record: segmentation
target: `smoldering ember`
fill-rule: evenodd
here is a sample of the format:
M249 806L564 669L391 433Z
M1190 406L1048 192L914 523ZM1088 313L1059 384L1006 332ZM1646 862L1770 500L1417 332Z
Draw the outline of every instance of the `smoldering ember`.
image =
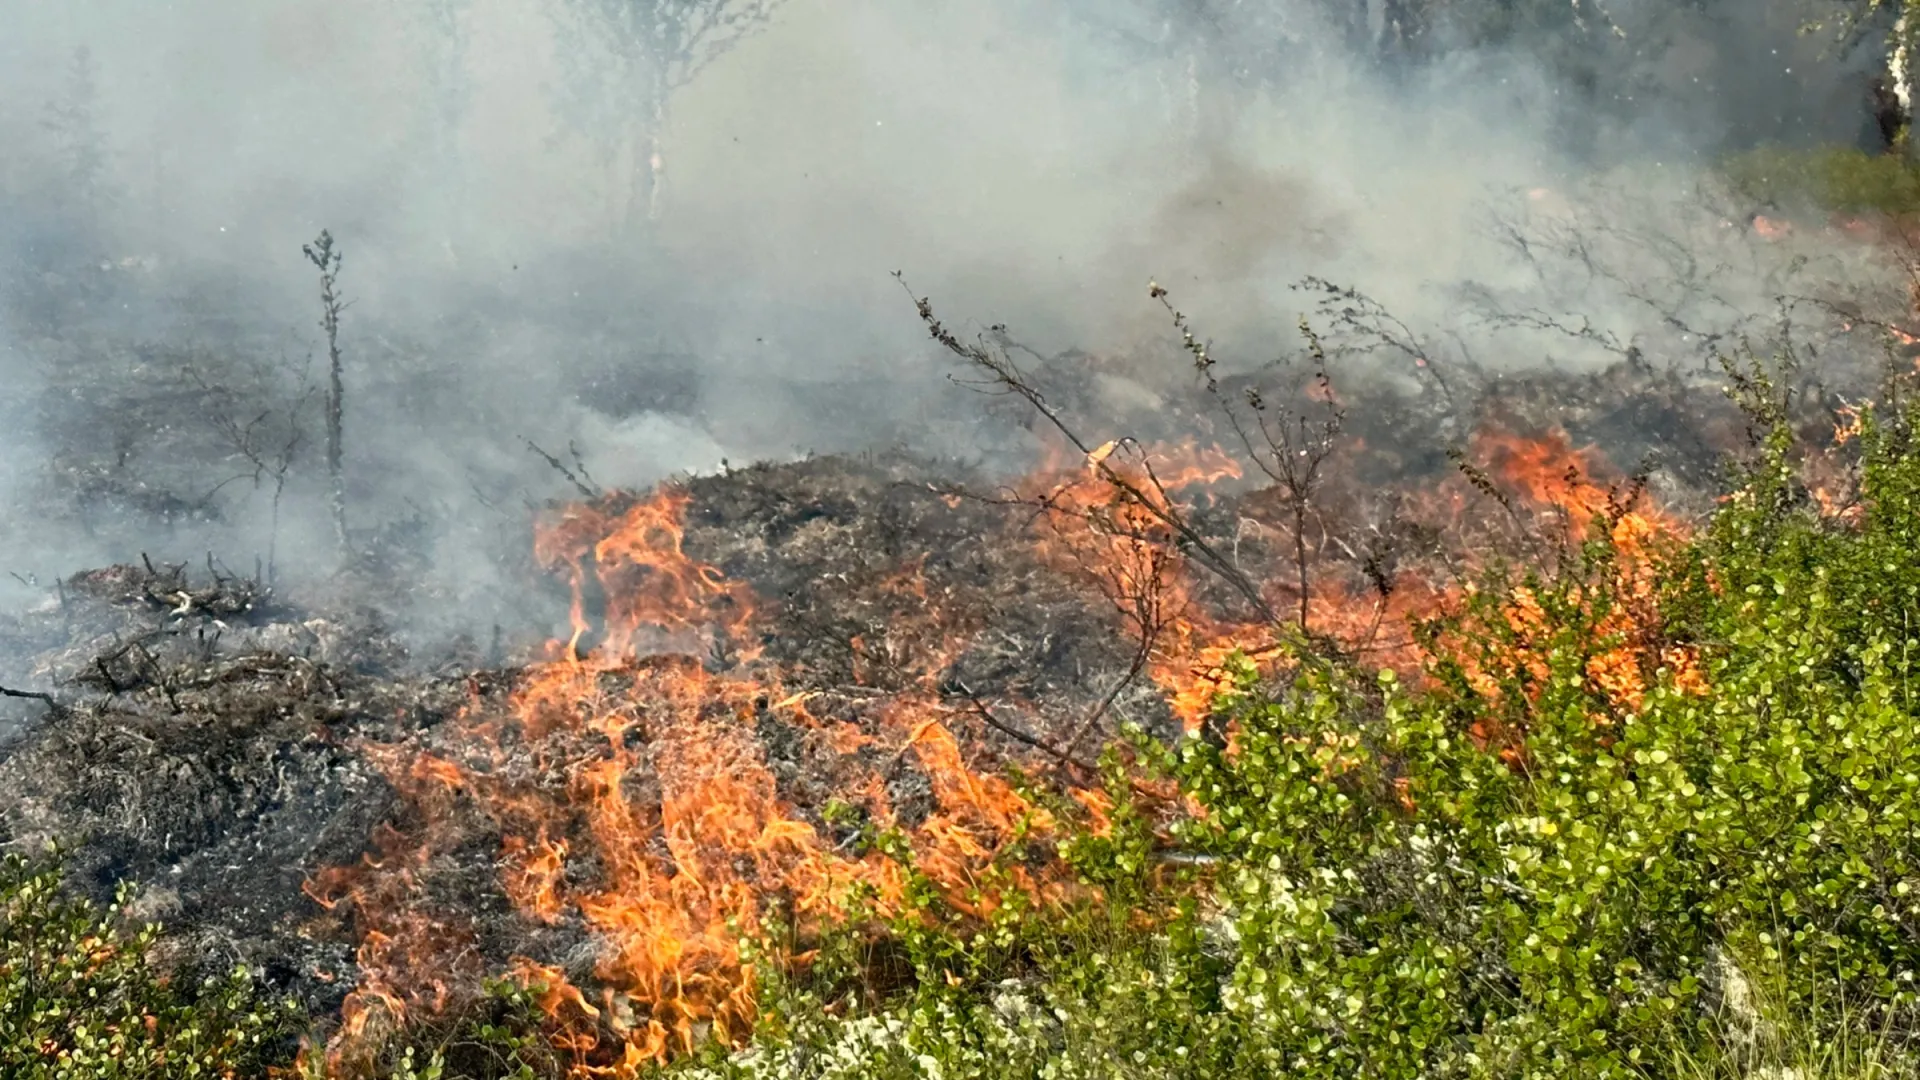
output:
M0 720L0 1073L26 1077L1915 1076L1920 721L1906 693L1920 473L1911 394L1920 375L1920 171L1910 152L1909 4L1822 0L1599 6L1475 1L889 5L775 0L108 4L77 0L0 14L0 362L5 364Z

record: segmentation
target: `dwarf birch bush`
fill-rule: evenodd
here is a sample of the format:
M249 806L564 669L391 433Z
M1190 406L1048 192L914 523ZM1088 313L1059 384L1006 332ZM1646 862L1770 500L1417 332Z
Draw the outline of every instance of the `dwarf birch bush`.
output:
M114 906L104 909L65 894L55 863L9 855L0 861L0 1075L21 1080L167 1080L191 1077L253 1077L287 1057L298 1017L287 1004L267 999L244 969L195 981L182 980L151 965L147 956L158 932L151 926L128 926L122 912L130 894L123 890Z
M1435 662L1418 687L1299 649L1285 680L1264 680L1247 664L1217 709L1232 738L1164 746L1136 737L1140 768L1176 782L1202 809L1157 836L1116 771L1108 790L1122 809L1103 834L1072 837L1061 850L1107 902L1020 916L1012 928L946 932L940 971L926 969L894 998L847 1020L813 997L810 1022L691 1070L710 1077L1601 1077L1738 1074L1724 1016L1745 990L1743 967L1774 972L1776 1010L1800 1018L1807 1059L1876 1031L1873 1075L1905 1075L1920 956L1920 721L1913 690L1920 645L1920 467L1910 411L1862 424L1862 514L1852 522L1822 518L1795 486L1791 440L1779 429L1701 534L1641 552L1645 573L1626 574L1604 530L1554 569L1493 568L1455 611L1421 629ZM1624 647L1617 611L1651 601L1661 618L1634 630L1647 686L1628 707L1595 678L1595 663ZM1197 870L1155 868L1152 849L1171 845ZM1522 635L1510 613L1522 594L1534 614Z

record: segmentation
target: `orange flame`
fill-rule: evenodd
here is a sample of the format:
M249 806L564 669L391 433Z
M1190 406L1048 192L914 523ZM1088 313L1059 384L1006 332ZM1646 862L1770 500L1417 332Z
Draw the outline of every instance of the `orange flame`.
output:
M1661 644L1661 620L1654 591L1655 561L1666 540L1686 535L1682 524L1657 511L1616 504L1613 493L1596 480L1601 464L1592 452L1575 448L1564 432L1553 430L1532 439L1499 432L1482 432L1475 446L1502 482L1518 492L1525 509L1563 516L1570 540L1584 540L1597 518L1607 514L1606 540L1613 552L1612 580L1600 584L1608 606L1594 621L1592 639L1604 644L1583 664L1587 683L1617 710L1640 710L1653 679L1663 671L1681 692L1698 693L1706 687L1693 646ZM1551 622L1531 589L1516 587L1503 609L1512 643L1503 655L1492 658L1495 667L1537 689L1548 677L1546 629ZM1478 659L1466 663L1470 680L1484 697L1498 698L1498 679ZM1587 608L1599 600L1582 589L1574 599ZM1484 727L1481 734L1492 744L1503 740Z
M578 928L593 940L593 998L563 970L522 958L513 976L537 992L553 1040L581 1077L627 1077L710 1040L738 1042L755 1020L755 979L745 942L763 937L786 943L774 962L804 964L809 939L854 911L885 917L902 911L910 872L888 856L835 843L810 807L829 795L906 840L913 865L962 914L988 916L1013 895L1060 896L1066 876L1008 854L1060 824L970 757L936 684L966 647L971 630L942 615L919 562L910 562L880 583L909 609L884 629L851 641L861 704L836 708L819 690L790 690L759 648L765 622L751 590L685 552L686 490L667 487L646 498L570 506L537 532L535 556L569 577L570 636L524 672L503 710L480 697L424 744L365 748L409 807L410 832L384 826L365 865L318 874L308 890L324 907L359 923L361 984L350 994L328 1058L349 1063L409 1015L442 1009L477 955L474 927L433 908L420 885L434 857L472 838L449 823L477 811L498 837L501 890L529 925ZM1211 717L1234 653L1277 664L1276 627L1225 615L1191 566L1190 505L1242 472L1219 448L1147 447L1119 440L1060 454L1018 485L1021 500L1045 506L1032 541L1040 561L1097 588L1144 647L1139 666L1189 733ZM1693 650L1663 640L1650 567L1663 539L1681 528L1655 511L1620 510L1595 481L1603 463L1557 430L1532 439L1490 430L1477 438L1474 452L1523 507L1584 537L1605 514L1617 560L1613 607L1597 618L1604 647L1586 661L1586 678L1615 710L1637 710L1661 667L1682 690L1705 685ZM1406 673L1428 661L1406 629L1459 594L1397 572L1365 589L1330 574L1303 599L1313 630ZM1503 670L1543 679L1546 616L1537 597L1517 589L1503 605L1512 647L1468 667L1491 696ZM833 791L790 799L758 729L784 723L832 765ZM897 817L887 776L907 764L928 779L932 805L909 826ZM1328 734L1328 777L1352 767L1363 750ZM1104 794L1072 792L1096 832L1113 820ZM1525 748L1486 721L1482 744L1519 764ZM1271 573L1272 607L1291 611L1300 586Z
M733 1043L747 1034L755 1013L753 976L742 947L774 918L787 919L800 936L845 913L857 897L878 915L899 911L906 881L903 867L878 853L841 852L783 798L754 727L762 715L780 710L819 734L827 751L851 759L872 744L889 741L913 755L932 783L937 809L907 833L917 865L963 909L985 914L998 905L982 874L1015 835L1050 829L1052 822L1002 780L973 773L932 698L908 694L886 703L873 734L848 721L825 726L805 712L806 694L783 694L751 644L755 606L748 591L682 550L685 492L669 488L624 508L572 506L537 536L536 552L544 564L569 571L572 634L550 661L527 668L503 727L478 705L459 719L450 735L459 759L395 747L367 748L397 789L429 820L446 818L456 797L472 800L501 831L502 890L532 923L582 925L598 945L592 973L618 1008L597 1008L560 970L523 959L515 972L525 985L539 985L554 1044L575 1062L577 1075L624 1077L710 1039ZM365 928L359 956L363 983L349 998L329 1059L345 1063L409 1010L443 1008L447 981L423 996L423 969L459 942L432 937L411 882L442 839L430 829L407 840L388 828L379 861L318 876L308 889L329 910L347 903ZM894 825L884 782L866 771L842 793L882 827ZM606 596L599 643L586 598L590 579ZM733 645L730 663L712 672L695 659ZM1014 869L1014 887L1039 889L1026 868Z

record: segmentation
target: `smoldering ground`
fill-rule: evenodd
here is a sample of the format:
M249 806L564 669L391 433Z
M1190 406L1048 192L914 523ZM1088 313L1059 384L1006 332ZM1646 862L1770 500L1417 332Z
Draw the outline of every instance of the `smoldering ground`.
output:
M1251 366L1293 346L1292 325L1316 303L1287 286L1309 272L1364 289L1420 334L1493 370L1610 362L1630 348L1690 366L1795 290L1892 280L1865 252L1814 235L1770 242L1702 188L1701 161L1733 142L1854 138L1860 62L1793 34L1793 4L1625 5L1626 48L1577 45L1556 23L1494 39L1463 24L1431 32L1457 43L1404 62L1374 4L1357 24L1310 0L1184 13L1152 4L791 2L670 97L657 218L631 213L637 103L612 51L581 45L577 3L74 0L57 6L10 0L0 41L0 259L7 584L18 602L47 602L46 583L84 566L170 556L251 571L269 557L283 586L336 589L314 400L324 364L315 275L299 248L325 227L343 246L346 473L355 544L406 564L362 597L433 635L496 624L544 634L561 612L520 577L532 507L582 486L617 488L759 458L899 445L928 457L1016 459L1032 440L947 381L891 269L970 330L1000 323L1043 356L1071 347L1106 356L1104 398L1116 413L1150 413L1186 379L1166 316L1144 296L1150 277L1170 287L1231 363Z

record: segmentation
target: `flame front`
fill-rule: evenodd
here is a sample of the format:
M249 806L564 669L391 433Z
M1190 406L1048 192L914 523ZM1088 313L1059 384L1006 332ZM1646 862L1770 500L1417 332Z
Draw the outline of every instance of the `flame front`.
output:
M882 917L899 911L906 875L900 863L877 853L845 854L781 796L754 727L764 713L781 710L857 768L841 797L882 828L894 824L883 781L854 757L877 742L911 754L932 782L937 809L907 833L917 865L963 909L989 911L996 901L979 887L988 866L1014 834L1051 824L1002 780L973 773L933 696L900 694L879 710L876 736L845 722L824 726L805 713L806 694L784 694L769 666L758 663L754 600L745 588L681 550L686 493L671 487L623 508L573 506L539 533L536 550L543 563L568 571L573 593L571 638L552 645L552 659L527 668L503 715L476 702L438 741L454 753L367 748L424 826L408 838L385 829L382 859L317 876L309 891L330 909L347 904L362 927L361 980L328 1053L336 1069L357 1061L375 1035L410 1012L445 1007L452 958L473 955L472 939L435 920L416 883L417 870L456 840L435 830L456 800L475 806L498 828L502 889L523 919L585 930L594 947L589 973L520 960L514 976L539 987L555 1045L573 1058L578 1076L624 1076L713 1039L732 1043L745 1035L755 1015L753 978L742 945L775 918L791 920L794 941L851 908ZM595 628L586 598L590 582L605 594L603 626ZM575 983L585 973L600 990L591 1000ZM1037 887L1021 870L1014 887Z
M408 1013L438 1011L480 972L478 931L428 895L426 869L475 837L450 826L463 812L490 824L503 893L525 925L589 947L561 966L521 957L511 974L538 991L554 1046L572 1058L577 1076L625 1077L712 1040L737 1044L755 1020L755 979L744 948L749 940L785 943L775 962L804 963L805 943L854 911L883 918L903 911L909 872L899 860L831 839L826 822L784 797L759 729L772 720L800 733L818 758L832 762L830 790L809 792L808 808L839 801L907 840L913 865L964 915L988 916L1014 891L1060 896L1068 876L1004 855L1023 837L1049 834L1058 824L1001 778L980 772L952 719L987 708L949 710L940 680L979 628L941 612L919 564L911 561L880 584L903 605L880 639L850 641L862 706L814 715L822 690L790 688L762 653L768 624L752 591L684 550L687 491L669 486L644 499L614 498L566 508L536 533L536 557L571 583L570 634L522 674L502 707L477 693L467 710L419 744L366 746L407 807L362 865L320 873L308 887L318 901L358 922L360 977L328 1055L345 1072ZM1278 627L1229 611L1195 567L1183 526L1211 486L1241 476L1235 461L1218 450L1114 443L1058 456L1016 487L1022 504L1042 507L1031 539L1039 561L1099 591L1137 647L1133 674L1152 680L1181 726L1193 733L1212 712L1230 657L1280 658ZM1698 657L1661 639L1649 561L1678 525L1656 512L1619 508L1594 481L1600 461L1556 431L1533 439L1483 431L1474 452L1549 532L1556 517L1575 540L1605 519L1618 575L1586 676L1617 710L1637 709L1660 667L1684 688L1699 686ZM1462 588L1401 569L1358 587L1319 540L1311 552L1323 569L1303 599L1298 582L1268 565L1258 580L1274 610L1306 610L1310 628L1334 646L1417 676L1428 661L1407 627L1458 599ZM1518 588L1502 604L1508 632L1498 654L1464 658L1491 697L1506 673L1537 674L1546 647L1538 599ZM909 758L929 781L932 807L908 827L897 819L887 776ZM1459 481L1436 489L1428 509L1458 513L1472 494ZM1096 831L1110 818L1105 795L1072 791ZM1490 718L1481 741L1517 758ZM1242 529L1285 529L1254 514ZM1084 730L1053 752L1070 759Z
M1654 585L1658 558L1671 542L1687 535L1684 525L1659 510L1641 506L1639 496L1622 500L1619 492L1599 482L1600 463L1593 453L1575 448L1564 432L1556 430L1531 438L1484 430L1476 440L1476 451L1503 483L1519 493L1518 509L1563 519L1565 539L1576 544L1590 539L1597 519L1605 525L1601 539L1608 553L1601 579L1579 583L1569 598L1592 625L1587 640L1598 644L1582 665L1587 683L1619 713L1641 709L1648 689L1663 671L1681 692L1700 692L1705 686L1696 648L1666 643ZM1518 682L1536 692L1549 676L1550 630L1555 624L1532 589L1520 584L1501 604L1506 633L1481 639L1494 645L1474 656L1456 655L1481 695L1497 701L1501 682ZM1519 753L1488 717L1475 727L1478 734L1513 760ZM1610 716L1595 716L1596 725L1611 724Z

